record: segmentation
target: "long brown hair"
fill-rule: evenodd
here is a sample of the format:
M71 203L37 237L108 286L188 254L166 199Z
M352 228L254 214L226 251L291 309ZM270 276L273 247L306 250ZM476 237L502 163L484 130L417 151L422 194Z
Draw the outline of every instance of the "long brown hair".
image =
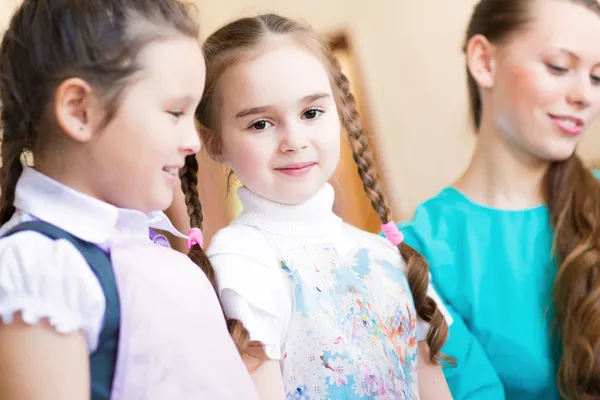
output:
M198 163L196 155L188 155L185 160L185 164L180 173L182 189L185 195L185 200L187 208L187 212L190 219L190 227L203 229L203 218L202 207L199 199L198 186ZM249 333L240 321L226 317L223 311L228 330L237 348L241 355L248 354L250 339ZM211 283L218 297L215 272L203 248L196 243L189 251L189 258L201 268Z
M365 131L358 113L355 99L351 92L348 79L342 72L338 61L334 56L325 42L309 27L298 22L273 14L268 14L250 18L239 19L221 28L209 37L204 44L204 50L207 63L207 83L204 95L197 113L197 117L201 125L201 135L208 147L220 152L221 141L217 130L216 88L219 78L226 69L241 58L260 51L261 45L269 36L287 36L292 40L306 47L321 60L328 69L341 121L348 133L349 140L365 192L383 224L392 221L391 209L380 185L380 180L369 143L369 137ZM431 325L426 339L430 347L430 356L432 361L441 360L440 350L448 335L448 327L434 300L426 295L429 282L429 269L423 258L414 250L405 244L400 244L399 250L408 267L408 278L418 315Z
M554 229L554 254L559 266L554 285L553 299L556 311L555 317L562 344L562 350L557 379L559 388L564 397L577 400L596 399L600 397L600 232L598 228L600 221L600 185L591 172L574 153L568 159L551 163L543 180L544 195L550 214L550 219ZM515 34L525 28L532 19L531 1L519 0L481 0L475 8L466 33L466 42L479 33L492 43L498 45L510 40ZM473 121L477 129L481 123L482 105L478 85L467 68L468 88ZM572 3L584 6L600 15L600 7L596 0L568 0Z

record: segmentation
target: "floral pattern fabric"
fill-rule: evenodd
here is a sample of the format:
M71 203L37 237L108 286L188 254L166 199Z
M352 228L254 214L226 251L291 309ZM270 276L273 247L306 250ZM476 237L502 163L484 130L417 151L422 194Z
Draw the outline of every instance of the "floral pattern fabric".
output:
M351 400L358 399L389 400L418 400L417 363L417 318L412 297L405 274L399 266L378 257L366 248L358 248L340 258L333 246L313 245L286 253L286 258L281 260L281 268L294 283L294 308L283 350L282 370L288 399L301 400Z

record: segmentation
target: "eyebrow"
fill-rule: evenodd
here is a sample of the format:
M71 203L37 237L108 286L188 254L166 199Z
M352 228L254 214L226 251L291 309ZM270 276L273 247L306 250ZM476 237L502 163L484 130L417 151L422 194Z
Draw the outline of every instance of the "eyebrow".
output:
M251 115L260 114L265 112L273 106L258 106L260 107L245 108L238 112L235 116L235 118L242 118ZM299 101L302 103L311 103L317 100L324 98L330 97L330 94L324 92L322 93L317 93L305 96Z
M571 57L572 58L579 59L580 57L572 51L569 50L565 48L558 48L558 51Z
M558 51L569 56L571 58L577 60L581 60L581 58L579 55L572 51L565 48L558 48ZM596 63L593 68L598 68L596 67L600 66L600 63Z
M317 93L310 95L306 96L300 100L303 102L306 103L310 103L320 99L325 98L331 96L327 93L323 93Z
M182 96L170 96L166 99L164 103L166 107L181 107L186 106L186 107L191 104L195 104L198 100L196 99L191 95L184 95Z
M175 102L188 103L194 101L195 101L194 97L190 95L183 95L185 96L173 97L173 99Z

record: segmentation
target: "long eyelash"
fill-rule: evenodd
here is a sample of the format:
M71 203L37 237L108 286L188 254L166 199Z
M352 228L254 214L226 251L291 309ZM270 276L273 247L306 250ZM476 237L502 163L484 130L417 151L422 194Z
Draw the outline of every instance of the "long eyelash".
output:
M568 69L566 68L561 67L551 64L547 64L547 67L552 71L558 73L564 73L568 71Z
M265 119L260 119L252 122L248 125L246 129L255 129L254 127L257 123L264 122L267 124L269 124L273 125L274 124Z
M307 112L311 111L315 111L320 114L324 114L325 112L325 110L321 108L317 107L312 107L308 109L307 108L304 112L303 110L302 116L304 116Z

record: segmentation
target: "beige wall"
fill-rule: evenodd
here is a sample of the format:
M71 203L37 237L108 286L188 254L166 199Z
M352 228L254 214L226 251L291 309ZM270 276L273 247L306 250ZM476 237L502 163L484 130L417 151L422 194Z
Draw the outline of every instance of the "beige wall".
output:
M397 218L409 216L418 202L434 194L458 175L467 163L474 141L469 127L464 72L464 60L460 51L463 31L475 0L450 1L446 0L421 0L417 1L375 0L368 2L356 0L306 0L302 1L280 0L197 0L203 38L230 19L265 12L274 12L308 21L323 35L345 30L350 37L361 72L363 101L370 111L370 123L376 135L378 151ZM600 158L600 124L589 133L580 149L587 159ZM17 0L0 0L0 26L5 26Z
M11 15L16 6L20 3L20 0L0 0L0 32L4 32L8 24Z

